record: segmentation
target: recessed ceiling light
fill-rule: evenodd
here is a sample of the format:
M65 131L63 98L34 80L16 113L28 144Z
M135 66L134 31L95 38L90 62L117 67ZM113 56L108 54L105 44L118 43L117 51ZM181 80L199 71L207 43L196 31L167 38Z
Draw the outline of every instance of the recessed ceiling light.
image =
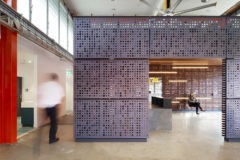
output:
M31 61L27 61L30 63L31 63Z
M117 1L115 0L110 0L113 1Z
M116 10L114 7L112 10Z

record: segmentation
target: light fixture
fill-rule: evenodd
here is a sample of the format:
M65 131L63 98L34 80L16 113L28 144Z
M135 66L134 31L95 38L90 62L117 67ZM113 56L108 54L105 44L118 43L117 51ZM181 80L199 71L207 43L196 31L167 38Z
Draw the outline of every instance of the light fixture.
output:
M167 72L169 71L153 71L148 73L152 74L154 73L165 74L177 74L177 72L173 71Z
M213 99L210 97L198 97L195 99ZM177 97L174 99L190 99L187 97Z
M178 101L172 101L172 103L181 103Z
M198 99L213 99L210 97L197 97L199 98L195 98Z
M176 99L189 99L186 97L176 97Z
M180 83L184 82L184 83L189 81L185 80L169 80L169 82L174 82L172 83L176 82L180 82Z
M192 67L194 66L190 67L191 66L187 67L172 67L172 69L207 69L209 67Z
M30 63L31 63L31 61L27 61Z
M208 0L201 0L202 3L204 3L208 2Z

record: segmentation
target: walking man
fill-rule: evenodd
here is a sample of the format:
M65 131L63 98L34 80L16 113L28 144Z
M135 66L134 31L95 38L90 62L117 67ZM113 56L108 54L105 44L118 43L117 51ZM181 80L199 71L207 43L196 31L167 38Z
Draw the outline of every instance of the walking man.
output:
M62 101L64 97L65 96L63 87L58 83L58 81L59 79L57 74L53 73L51 73L50 76L50 81L44 83L40 85L38 94L39 94L40 105L42 105L38 107L44 108L48 117L50 118L50 123L49 140L49 144L59 141L59 138L56 137L57 129L57 107Z

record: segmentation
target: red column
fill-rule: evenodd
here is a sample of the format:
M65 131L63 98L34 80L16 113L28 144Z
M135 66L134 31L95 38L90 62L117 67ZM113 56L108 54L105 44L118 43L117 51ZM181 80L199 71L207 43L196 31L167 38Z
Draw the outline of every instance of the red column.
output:
M16 116L17 110L17 33L14 32L7 28L3 26L1 26L0 53L0 107L0 143L15 143L17 140L17 114ZM3 0L6 2L10 5L15 9L16 9L17 5L17 0Z

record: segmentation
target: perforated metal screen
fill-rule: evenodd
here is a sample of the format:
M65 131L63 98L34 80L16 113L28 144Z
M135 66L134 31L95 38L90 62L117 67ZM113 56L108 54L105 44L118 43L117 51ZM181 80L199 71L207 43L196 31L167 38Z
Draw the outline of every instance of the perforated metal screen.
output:
M74 31L75 55L74 53L75 58L107 58L111 57L116 58L149 58L148 48L149 50L149 18L144 18L74 18L74 24L75 26Z
M233 16L235 17L227 17L227 22L228 26L227 31L228 40L228 44L226 45L227 49L227 57L230 58L240 58L240 17L239 17Z
M75 60L75 98L148 98L148 77L149 65L148 60Z
M75 100L75 138L144 138L148 137L148 100Z
M229 138L239 138L240 136L240 100L232 100L228 99L227 101L226 118L226 137Z
M214 17L215 18L186 17L161 17L159 18L150 18L150 58L169 57L169 58L184 57L191 57L195 58L200 57L212 57L226 58L226 19L222 17L218 18Z
M74 46L75 68L75 77L74 81L75 85L75 138L90 137L94 138L99 137L119 138L126 137L147 137L148 130L146 125L148 117L148 113L145 106L148 96L148 58L235 58L240 57L240 32L239 28L240 24L240 19L237 17L104 17L76 17L74 20ZM227 136L240 138L239 132L233 126L237 126L239 112L238 101L230 102L231 98L239 98L240 94L237 92L240 88L239 83L239 62L233 61L226 62L226 91L229 102L226 106L226 120ZM132 127L134 122L131 118L137 119L136 115L145 115L135 123L141 123L139 129ZM119 110L125 106L123 113ZM107 60L107 58L114 58L114 60ZM140 108L140 101L143 106ZM234 116L229 115L234 113Z
M227 61L226 59L226 88L227 92L226 97L227 98L226 103L226 126L225 124L226 130L226 137L229 138L240 138L240 60L232 60L228 59Z
M240 98L240 60L227 60L227 69L226 67L227 73L226 71L227 75L227 80L226 78L227 84L227 98Z

